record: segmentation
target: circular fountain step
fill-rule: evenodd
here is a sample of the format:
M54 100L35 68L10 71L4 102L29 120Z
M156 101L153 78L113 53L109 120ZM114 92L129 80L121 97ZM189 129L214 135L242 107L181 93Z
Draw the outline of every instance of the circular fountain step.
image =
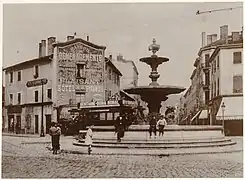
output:
M93 138L93 147L102 148L138 148L155 149L160 148L164 149L183 148L189 148L212 147L216 147L227 146L237 144L229 139L225 138L222 132L222 127L218 126L182 126L170 125L165 128L164 134L162 137L150 138L148 130L150 125L135 125L129 127L124 136L121 142L117 142L117 136L114 131L114 127L94 127L93 130L94 135ZM81 131L78 140L72 144L78 146L86 146L82 137L86 131Z
M103 140L98 141L94 141L92 146L94 147L105 148L151 148L190 148L209 147L211 147L226 146L235 144L235 142L233 142L229 139L223 139L223 140L203 141L178 142L154 141L150 142L142 141L138 141L134 142L130 141L124 141L122 140L121 142L111 141L101 141ZM86 145L83 140L82 142L81 140L77 142L72 143L74 144L72 145L79 146L86 146Z

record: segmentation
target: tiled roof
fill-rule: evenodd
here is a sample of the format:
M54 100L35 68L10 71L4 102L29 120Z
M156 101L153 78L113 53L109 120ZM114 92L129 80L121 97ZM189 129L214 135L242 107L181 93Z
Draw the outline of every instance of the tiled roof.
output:
M14 68L21 67L19 66L24 66L30 64L34 64L39 62L43 62L45 60L51 61L53 57L53 55L48 55L50 56L39 57L34 59L28 60L12 65L8 66L2 69L4 70L8 70Z

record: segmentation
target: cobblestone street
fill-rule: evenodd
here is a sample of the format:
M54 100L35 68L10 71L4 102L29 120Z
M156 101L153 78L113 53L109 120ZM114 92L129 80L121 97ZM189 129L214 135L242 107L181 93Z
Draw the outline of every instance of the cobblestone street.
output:
M173 177L178 178L214 178L229 177L231 178L243 176L243 162L242 152L217 154L195 155L170 156L166 157L152 156L112 155L87 155L62 153L54 156L50 151L48 151L45 144L36 144L20 145L21 141L16 138L7 137L3 136L2 178L90 178L132 178L141 178L145 177L152 178L169 178Z

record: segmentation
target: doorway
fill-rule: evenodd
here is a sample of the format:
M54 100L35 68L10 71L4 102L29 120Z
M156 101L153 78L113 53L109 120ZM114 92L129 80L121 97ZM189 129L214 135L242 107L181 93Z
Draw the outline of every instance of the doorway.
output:
M21 116L16 116L17 121L16 124L16 133L19 134L21 133Z
M8 131L10 132L14 132L14 115L9 115L8 118Z
M38 115L35 115L35 132L33 133L39 133L39 122Z
M50 133L49 132L49 129L51 125L51 115L45 115L46 117L46 134Z

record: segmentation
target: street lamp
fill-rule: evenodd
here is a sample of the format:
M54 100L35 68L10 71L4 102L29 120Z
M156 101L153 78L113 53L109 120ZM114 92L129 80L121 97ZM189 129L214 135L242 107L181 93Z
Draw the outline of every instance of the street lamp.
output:
M225 130L224 125L224 116L225 106L224 101L221 106L222 110L222 124L223 130L223 134L225 134L224 131Z

